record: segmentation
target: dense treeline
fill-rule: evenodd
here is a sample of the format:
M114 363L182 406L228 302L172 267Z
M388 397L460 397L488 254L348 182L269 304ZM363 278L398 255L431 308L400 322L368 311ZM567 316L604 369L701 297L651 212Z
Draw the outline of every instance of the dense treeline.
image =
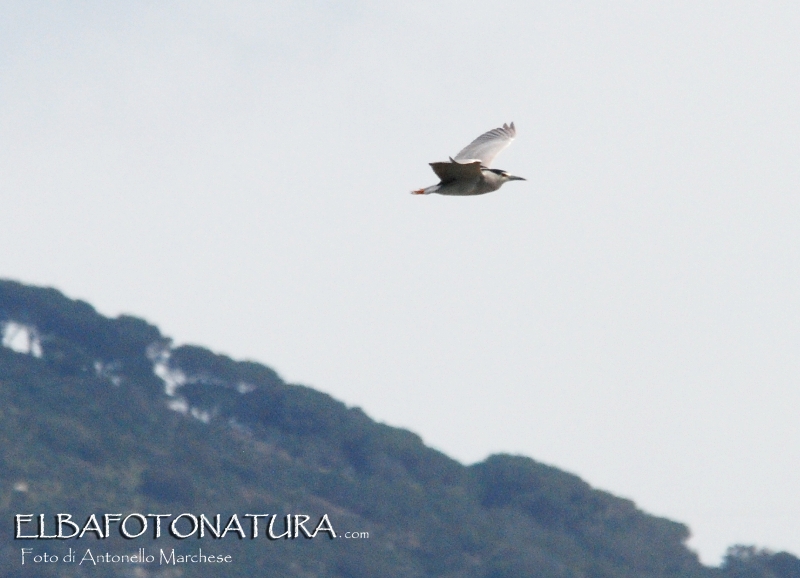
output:
M520 456L497 455L469 468L426 446L416 434L374 422L363 413L310 388L285 383L273 370L254 362L238 362L194 346L173 347L157 328L135 317L104 318L86 303L69 300L57 291L0 280L0 319L8 346L15 332L25 332L28 347L0 347L0 516L5 521L0 532L0 576L166 576L179 568L183 576L208 576L209 569L192 564L166 569L155 564L39 565L32 571L18 563L22 546L62 553L69 547L124 554L140 547L227 554L234 560L221 571L228 576L274 575L354 578L375 576L508 578L515 577L800 577L800 561L793 556L740 547L732 549L721 568L705 568L685 545L689 530L684 525L642 513L633 503L594 489L577 477ZM84 521L92 514L136 512L207 515L278 514L280 528L286 514L304 514L316 521L326 513L339 536L274 540L230 537L177 540L169 536L123 540L117 532L102 540L93 535L67 541L13 540L13 518L20 513L53 515L65 511ZM344 539L344 532L368 533L370 538Z

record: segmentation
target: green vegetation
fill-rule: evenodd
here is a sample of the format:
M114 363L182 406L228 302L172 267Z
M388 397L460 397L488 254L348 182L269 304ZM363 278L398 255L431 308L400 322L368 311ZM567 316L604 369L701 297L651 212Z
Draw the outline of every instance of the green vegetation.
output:
M644 514L631 502L594 489L577 477L520 456L497 455L469 468L428 447L413 433L374 422L363 413L310 388L284 383L273 370L253 362L238 362L197 347L174 347L154 326L133 317L105 318L84 302L69 300L58 292L0 280L0 322L6 327L26 327L40 350L39 357L0 346L0 462L0 576L224 576L514 578L520 577L741 578L800 578L800 560L786 553L774 554L745 547L732 548L721 569L704 567L685 545L689 530L682 524ZM56 513L70 513L80 525L92 514L164 513L175 516L185 513L239 517L248 536L177 540L167 535L124 540L114 526L107 540L88 532L83 538L66 540L13 540L15 514L45 514L51 530ZM20 548L62 555L71 547L78 552L133 554L142 547L148 550L231 555L233 561L222 569L195 564L165 567L154 564L20 564ZM251 540L248 514L277 514L276 533L282 533L284 515L307 514L311 530L325 513L340 538L265 539L263 525L259 537ZM158 363L160 374L183 384L174 397L166 396L163 380L153 372ZM345 539L344 532L369 532L369 538Z

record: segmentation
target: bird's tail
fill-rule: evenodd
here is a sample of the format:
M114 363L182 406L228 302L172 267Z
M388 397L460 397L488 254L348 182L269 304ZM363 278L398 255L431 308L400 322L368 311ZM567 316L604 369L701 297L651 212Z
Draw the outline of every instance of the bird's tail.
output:
M437 192L441 186L437 184L429 187L415 190L411 191L411 194L420 195L425 195Z

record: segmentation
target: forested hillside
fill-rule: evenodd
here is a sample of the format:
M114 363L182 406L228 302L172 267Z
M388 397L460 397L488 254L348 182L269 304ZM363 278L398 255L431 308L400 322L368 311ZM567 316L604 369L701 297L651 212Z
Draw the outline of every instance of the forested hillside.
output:
M274 576L360 578L373 577L578 578L800 577L800 560L787 553L775 554L744 547L732 549L722 568L705 568L685 545L690 532L683 524L642 513L632 502L593 488L577 477L522 456L496 455L469 467L425 446L416 434L374 422L367 415L309 387L285 383L273 370L254 362L236 361L195 346L175 347L156 327L134 317L105 318L84 302L70 300L57 291L0 280L0 320L4 346L0 348L0 576ZM81 527L95 513L101 528L70 539L14 539L15 514L34 514L22 533L38 533L37 516L44 513L45 533L54 533L55 515L68 512ZM132 540L121 537L118 521L103 536L103 514L168 514L161 537L153 539L154 517L146 534ZM177 538L166 529L169 522L183 512L212 520L219 513L223 529L235 514L240 523L218 538L206 526L204 537ZM267 530L268 517L261 518L257 538L247 515L275 515L274 535L284 533L286 516L308 516L307 530L324 527L311 539L302 532L273 540ZM231 556L228 563L177 562L181 555L194 556L201 547L205 555ZM76 562L34 563L33 556L48 553L62 558L71 548L79 554ZM155 561L113 561L114 556L135 555L142 547ZM94 556L108 553L110 561L77 563L88 549ZM174 550L176 563L161 564L157 554ZM176 528L189 534L190 516ZM32 550L22 566L22 547Z

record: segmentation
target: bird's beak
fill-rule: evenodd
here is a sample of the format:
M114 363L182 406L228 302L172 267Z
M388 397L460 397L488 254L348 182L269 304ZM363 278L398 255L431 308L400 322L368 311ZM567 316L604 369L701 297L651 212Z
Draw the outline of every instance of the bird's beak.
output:
M518 180L525 181L526 179L522 177L510 175L508 178L509 181Z

